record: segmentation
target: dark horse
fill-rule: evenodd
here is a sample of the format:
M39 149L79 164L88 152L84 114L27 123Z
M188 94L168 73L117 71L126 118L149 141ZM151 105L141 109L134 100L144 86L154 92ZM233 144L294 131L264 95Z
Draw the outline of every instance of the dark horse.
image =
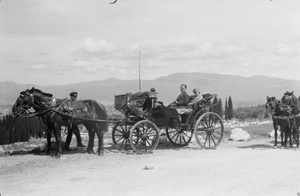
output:
M61 126L66 126L70 128L72 125L75 126L82 124L85 126L88 131L89 136L89 140L87 148L87 153L93 153L94 142L95 132L98 137L98 155L104 155L103 142L103 138L104 134L108 129L108 118L107 113L105 108L102 104L98 104L95 100L86 100L80 101L84 107L80 110L70 111L68 103L70 103L68 99L58 99L54 98L52 94L47 93L40 91L42 90L32 88L32 89L21 92L16 102L13 107L13 114L18 117L19 116L24 117L33 116L37 116L42 118L48 129L47 134L47 154L50 154L51 148L51 132L54 136L58 147L57 152L55 156L59 157L62 153L61 142Z
M292 93L295 91L289 92L287 91L281 99L281 102L286 105L290 107L289 109L291 113L292 114L297 115L295 114L299 114L300 110L300 100Z
M291 110L290 109L287 105L283 104L278 100L274 97L268 97L267 95L267 102L265 105L266 109L272 114L273 125L275 133L275 140L274 147L277 147L278 126L280 126L281 132L281 146L286 146L287 142L287 139L289 136L290 146L292 146L291 130L293 129L293 130L298 137L296 137L297 147L299 147L299 130L298 128L300 124L300 118L295 116L291 114ZM283 132L285 136L285 139L283 143L283 140Z

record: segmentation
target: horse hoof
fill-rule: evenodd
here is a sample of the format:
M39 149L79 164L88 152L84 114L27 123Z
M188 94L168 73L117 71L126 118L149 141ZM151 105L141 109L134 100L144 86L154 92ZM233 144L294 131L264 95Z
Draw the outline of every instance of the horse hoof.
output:
M65 151L70 151L70 148L65 148Z
M88 152L86 153L91 154L97 154L91 149L86 151Z

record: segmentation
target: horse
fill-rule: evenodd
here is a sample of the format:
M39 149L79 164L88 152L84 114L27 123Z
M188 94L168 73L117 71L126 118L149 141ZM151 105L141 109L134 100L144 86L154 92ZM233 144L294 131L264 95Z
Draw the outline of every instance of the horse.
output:
M298 117L300 112L300 100L293 94L294 92L293 90L292 92L286 91L281 99L282 103L288 105L290 108L291 112L293 115L297 115L296 120L295 118L296 127L294 127L294 132L293 137L297 139L299 136L299 134L300 118Z
M98 137L98 155L104 156L103 142L103 138L104 134L108 129L108 116L105 108L102 104L98 103L94 100L87 100L77 101L83 103L83 109L79 110L70 110L70 101L67 99L60 99L54 98L52 94L44 92L40 90L33 87L32 89L28 89L21 92L12 109L14 116L19 117L26 117L37 116L42 118L48 129L47 134L47 149L46 153L50 155L51 147L51 132L54 136L58 147L55 157L60 157L62 153L61 140L61 126L66 126L70 129L72 125L77 127L80 123L84 125L88 131L89 136L89 140L87 148L87 153L94 153L93 149L94 145L94 138L96 133Z
M291 92L287 91L281 99L281 101L282 103L291 107L291 113L294 114L299 114L300 112L300 101L293 93L294 91Z
M293 146L292 141L291 134L291 130L293 127L294 132L298 133L298 137L296 137L297 147L299 147L299 132L297 127L299 127L300 123L300 119L299 117L295 117L295 115L291 115L291 110L287 106L283 104L278 100L274 97L268 97L267 95L267 104L266 102L265 107L271 114L272 112L272 117L273 125L275 133L275 140L274 147L277 147L278 126L280 126L281 132L281 146L286 146L287 142L287 138L289 137L290 144L291 148ZM283 140L283 132L285 137L284 143Z

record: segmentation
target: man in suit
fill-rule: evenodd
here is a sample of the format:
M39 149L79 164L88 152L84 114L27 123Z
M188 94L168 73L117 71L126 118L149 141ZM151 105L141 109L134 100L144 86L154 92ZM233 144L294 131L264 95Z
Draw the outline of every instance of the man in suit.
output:
M182 84L180 87L181 92L180 95L179 95L174 103L175 103L178 109L182 108L186 108L188 106L189 100L189 96L186 92L187 86L188 85Z

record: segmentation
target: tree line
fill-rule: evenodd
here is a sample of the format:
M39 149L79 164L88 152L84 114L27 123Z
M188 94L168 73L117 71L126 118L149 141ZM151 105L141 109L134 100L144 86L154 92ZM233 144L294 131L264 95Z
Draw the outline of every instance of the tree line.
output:
M234 113L232 99L230 95L227 101L227 97L225 100L225 106L223 111L222 101L221 98L219 99L216 97L215 96L212 102L212 106L213 105L210 109L210 111L216 113L222 118L224 117L225 121L230 120L234 118Z
M217 113L221 118L227 120L225 121L231 120L234 118L236 118L243 121L243 120L250 119L258 119L262 120L266 118L271 117L269 115L266 111L263 105L254 106L248 107L233 108L233 102L231 96L229 96L229 99L225 98L225 106L223 111L222 100L215 97L212 102L213 107L210 108L210 111Z

